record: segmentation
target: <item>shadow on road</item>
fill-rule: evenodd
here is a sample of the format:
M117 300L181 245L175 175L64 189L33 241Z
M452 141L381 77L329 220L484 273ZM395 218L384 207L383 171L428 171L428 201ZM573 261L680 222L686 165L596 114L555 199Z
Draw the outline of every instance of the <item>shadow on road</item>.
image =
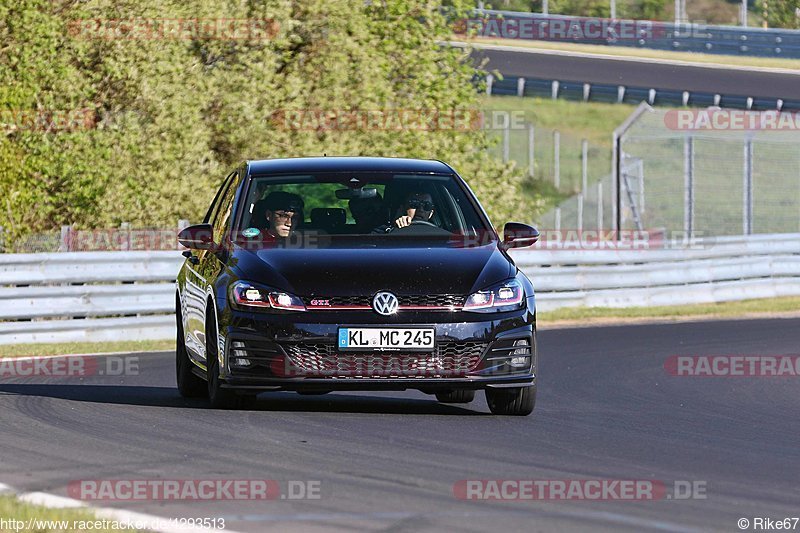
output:
M242 410L252 412L319 412L342 413L454 415L480 416L489 414L472 410L465 406L441 404L434 399L403 398L346 394L331 394L309 397L287 392L269 392L260 394L254 407ZM110 404L188 409L208 409L207 401L201 399L187 399L180 397L174 388L164 387L132 386L40 384L0 384L0 397L8 395L49 398L74 401Z

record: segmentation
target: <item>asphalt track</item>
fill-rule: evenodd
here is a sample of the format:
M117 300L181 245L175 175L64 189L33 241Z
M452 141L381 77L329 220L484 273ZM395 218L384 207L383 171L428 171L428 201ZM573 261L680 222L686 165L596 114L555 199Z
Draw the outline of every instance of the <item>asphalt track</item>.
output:
M663 369L669 355L754 354L797 354L800 343L800 318L552 330L540 332L541 373L538 405L532 417L491 417L482 395L467 407L442 405L418 392L332 394L316 397L288 394L261 395L255 409L247 411L210 411L199 401L185 401L176 394L172 354L141 355L139 376L75 378L4 378L0 383L0 481L23 491L43 491L64 495L71 479L231 479L320 480L320 500L102 503L166 517L189 516L226 517L228 529L241 531L300 530L414 531L418 530L511 531L597 530L736 531L738 518L799 516L800 512L799 377L723 378L674 377ZM453 483L466 479L638 479L699 481L706 484L706 499L642 501L557 501L479 502L454 499Z
M731 69L669 64L656 61L623 60L615 58L585 57L561 54L550 51L517 51L480 49L473 52L476 57L488 58L487 70L496 70L508 77L525 77L589 83L610 84L668 90L693 91L767 98L778 98L793 100L800 99L800 78L797 74L761 71L757 69Z

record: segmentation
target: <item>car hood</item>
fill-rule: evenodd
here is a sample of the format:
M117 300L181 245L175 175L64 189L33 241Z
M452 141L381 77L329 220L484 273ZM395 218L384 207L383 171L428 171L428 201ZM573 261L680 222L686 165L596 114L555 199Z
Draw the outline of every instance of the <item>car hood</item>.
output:
M513 276L515 269L509 259L493 244L466 248L439 247L389 248L335 248L313 249L272 248L253 251L239 249L234 252L234 266L238 278L264 284L300 295L364 295L386 290L401 294L468 294Z

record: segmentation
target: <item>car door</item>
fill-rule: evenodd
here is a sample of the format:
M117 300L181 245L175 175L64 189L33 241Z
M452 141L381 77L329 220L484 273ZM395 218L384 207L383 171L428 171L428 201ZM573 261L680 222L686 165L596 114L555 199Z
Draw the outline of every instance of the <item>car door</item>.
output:
M202 271L202 266L209 251L194 250L195 262L187 260L184 265L184 273L185 281L181 295L183 302L185 344L194 360L205 361L205 346L204 319L206 308L206 289L208 285L207 277ZM218 214L226 194L234 180L236 173L234 172L226 177L216 194L202 222L213 224Z
M203 250L198 253L198 262L194 268L198 283L202 290L203 309L202 324L199 324L196 333L198 339L202 339L202 358L205 362L205 326L206 318L213 310L207 308L209 294L213 292L215 282L220 274L225 268L224 262L228 254L226 250ZM238 172L235 172L231 177L222 195L218 200L218 204L210 221L213 228L213 242L218 245L224 243L231 225L233 203L238 186Z

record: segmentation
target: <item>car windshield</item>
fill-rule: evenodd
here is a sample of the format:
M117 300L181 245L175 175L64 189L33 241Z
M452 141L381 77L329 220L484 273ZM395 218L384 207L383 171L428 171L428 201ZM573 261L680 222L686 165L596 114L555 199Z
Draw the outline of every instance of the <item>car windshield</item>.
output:
M391 246L401 241L453 241L481 237L484 241L494 239L494 235L483 214L478 211L465 189L453 175L338 172L336 173L252 177L246 191L244 206L234 232L238 244L255 245L297 245L314 243L355 242Z

